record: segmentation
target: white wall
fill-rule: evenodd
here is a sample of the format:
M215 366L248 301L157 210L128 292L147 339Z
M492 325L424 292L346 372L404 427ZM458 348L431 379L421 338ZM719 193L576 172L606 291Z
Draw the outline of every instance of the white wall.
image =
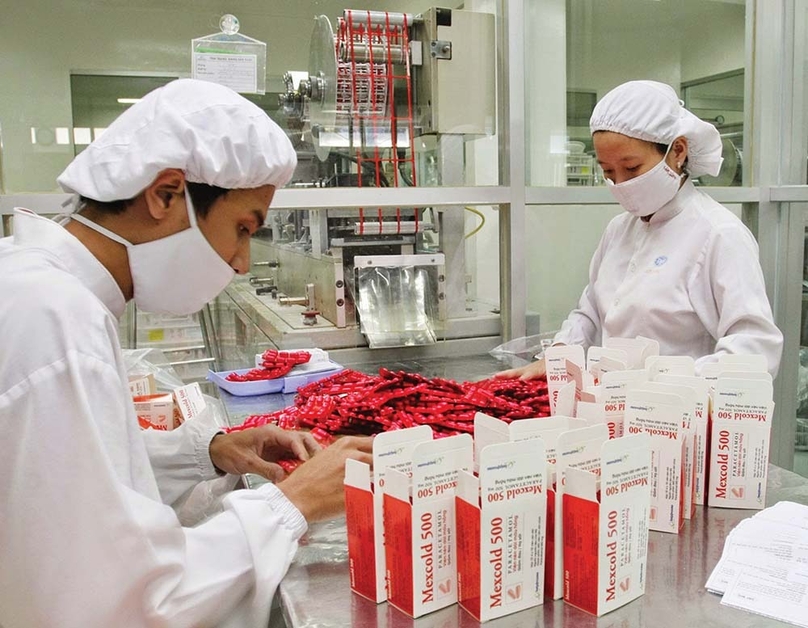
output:
M565 0L543 0L539 2L526 2L525 38L526 72L525 98L527 103L526 124L528 133L527 152L527 179L534 186L552 186L565 185L566 111L567 69L567 21Z
M681 48L681 81L685 82L743 68L745 64L744 36L745 30L745 7L744 3L706 2L701 1L696 4L691 0L687 4L683 22L683 34Z
M682 0L657 2L649 0L567 0L568 20L568 88L597 90L598 98L614 86L631 79L651 79L669 83L678 89L680 83L745 67L745 4L729 3L718 0Z
M677 20L682 0L661 2L642 0L566 0L570 16L568 24L568 88L595 90L599 98L616 85L631 79L652 79L678 85L680 81L680 31Z

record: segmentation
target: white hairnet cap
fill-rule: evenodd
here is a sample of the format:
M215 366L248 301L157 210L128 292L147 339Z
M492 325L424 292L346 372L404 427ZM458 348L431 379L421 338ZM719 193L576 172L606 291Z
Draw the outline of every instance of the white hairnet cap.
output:
M722 142L718 130L711 124L700 119L685 108L672 87L663 83L652 81L630 81L611 90L597 103L590 120L590 132L611 131L641 140L669 145L676 137L684 136L688 142L688 170L693 177L706 174L717 176L722 162Z
M256 188L268 184L280 187L289 182L296 165L296 154L286 134L263 110L227 87L200 80L180 79L152 91L117 118L106 131L73 160L56 181L65 191L103 202L130 199L143 191L163 169L174 168L183 170L187 181L232 189Z

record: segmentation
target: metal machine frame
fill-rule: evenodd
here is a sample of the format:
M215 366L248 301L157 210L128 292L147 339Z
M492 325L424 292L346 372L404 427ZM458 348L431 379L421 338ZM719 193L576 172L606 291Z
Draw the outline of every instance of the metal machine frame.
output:
M417 172L415 138L430 134L437 137L434 157L442 184L463 183L464 137L492 134L495 117L495 18L490 13L434 8L417 15L346 9L333 28L327 16L316 17L311 40L308 76L295 83L291 71L285 75L286 92L278 98L291 128L300 129L302 141L314 144L312 152L323 163L333 158L352 160L351 170L335 177L292 183L299 187L341 186L372 187L376 193L387 187L414 189L423 173ZM285 216L283 211L270 213L268 236L254 239L253 255L258 264L275 267L264 279L279 294L300 294L305 286L313 297L302 314L305 329L265 299L266 305L287 322L278 330L287 342L294 342L293 335L320 333L319 341L330 344L314 312L339 331L359 323L351 289L355 256L420 256L423 260L439 251L447 258L439 292L442 335L499 335L499 312L471 313L467 304L463 206L384 206L375 202L345 210L329 200L323 207ZM465 100L469 91L479 95L472 108ZM304 167L309 176L321 168ZM481 319L475 331L471 318Z

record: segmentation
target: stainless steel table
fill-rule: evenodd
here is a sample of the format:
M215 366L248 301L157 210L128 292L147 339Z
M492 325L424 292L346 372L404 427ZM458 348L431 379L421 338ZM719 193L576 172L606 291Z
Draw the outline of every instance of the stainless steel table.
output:
M780 622L720 605L720 597L706 592L704 583L720 557L726 536L735 525L756 512L699 507L696 519L687 522L679 535L650 532L646 594L639 599L601 618L596 618L559 601L546 601L542 606L486 623L491 628L553 627L576 628L675 628L731 626L735 628L753 628L786 625ZM478 626L478 622L456 605L415 620L410 618L386 603L377 605L351 592L347 560L347 546L344 519L312 527L299 550L292 566L280 587L281 603L288 626L295 628L320 628L349 626L403 628L446 628ZM767 505L786 500L808 504L808 479L770 465Z
M679 535L650 532L646 595L602 618L596 618L559 601L547 601L541 606L486 623L489 628L555 627L574 628L674 628L728 626L735 628L754 628L786 625L776 621L720 605L720 597L706 592L704 583L720 557L726 536L732 528L756 511L699 508L695 519L687 522ZM287 624L292 628L366 627L407 628L448 628L478 626L478 622L456 605L414 620L386 603L376 605L350 591L347 557L347 542L344 518L313 526L302 541L294 562L280 587L281 604ZM436 359L383 364L387 368L419 372L425 375L446 377L461 381L485 378L509 365L486 355L459 359ZM767 505L786 500L808 504L808 479L770 465L767 499ZM230 398L223 392L223 399L233 422L241 422L247 414L274 410L292 403L293 395L244 398ZM346 365L368 373L377 371L379 364Z

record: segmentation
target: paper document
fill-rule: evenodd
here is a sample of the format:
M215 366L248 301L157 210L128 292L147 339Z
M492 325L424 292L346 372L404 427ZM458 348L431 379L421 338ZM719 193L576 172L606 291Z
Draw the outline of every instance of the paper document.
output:
M787 502L781 502L741 522L727 537L722 555L705 586L709 591L723 595L722 604L808 628L808 506Z
M727 587L745 565L754 565L767 563L771 560L808 565L808 531L792 525L753 518L741 522L730 534L726 540L723 554L706 583L706 589L716 593L724 593Z
M722 599L722 604L738 608L803 627L808 628L808 565L789 567L785 561L773 561L767 565L745 566L730 585Z
M757 513L752 519L761 519L778 521L808 530L808 506L787 501L782 501Z

